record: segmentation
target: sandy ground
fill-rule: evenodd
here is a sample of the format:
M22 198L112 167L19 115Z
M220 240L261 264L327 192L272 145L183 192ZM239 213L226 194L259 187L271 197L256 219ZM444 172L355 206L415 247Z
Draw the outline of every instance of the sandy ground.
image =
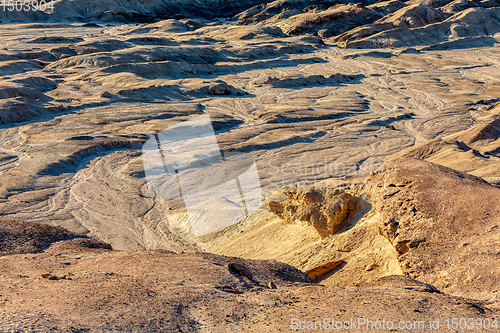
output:
M208 254L178 254L162 251L118 252L90 249L61 241L42 254L25 254L0 257L0 273L2 277L0 309L0 327L3 332L178 332L282 332L295 331L299 326L316 325L317 330L328 329L331 322L348 322L351 330L363 332L372 330L361 320L379 321L408 332L431 331L431 324L439 320L439 329L446 329L446 318L473 318L482 324L497 318L500 313L481 302L442 294L431 286L400 276L389 277L357 288L326 287L310 283L307 275L289 266L272 261L254 261ZM229 270L226 265L236 263L251 272L252 279ZM274 289L268 287L272 281Z
M196 248L195 241L176 232L176 217L169 216L166 204L151 197L142 174L141 146L149 136L178 122L204 113L212 116L220 148L224 150L236 149L251 153L256 160L264 194L267 198L286 185L309 184L325 180L335 183L343 182L345 177L362 176L376 170L387 156L419 143L457 133L481 122L489 102L498 98L498 49L493 47L397 54L402 50L373 51L344 49L321 45L315 37L276 37L273 31L242 39L241 31L230 26L210 25L194 31L172 32L171 23L162 21L149 28L132 25L90 27L79 25L2 25L2 106L1 154L2 160L0 212L5 219L27 220L63 226L76 232L93 234L121 249L162 248L176 250ZM228 84L227 96L209 95L208 87L224 83ZM241 27L245 33L255 27ZM20 27L24 38L17 38Z
M197 1L194 7L180 0L176 5L186 18L170 19L171 3L152 1L146 7L141 1L113 2L57 1L54 11L25 14L0 11L0 153L0 220L33 222L68 229L59 233L91 237L112 245L114 252L99 250L89 256L84 270L58 272L60 265L50 251L25 257L33 266L15 267L22 255L1 257L4 279L1 290L2 322L8 330L56 327L61 330L124 331L133 321L148 331L276 331L287 326L287 297L307 297L307 308L330 304L334 309L345 291L354 310L349 315L379 311L359 305L376 299L390 316L407 312L412 319L452 313L487 316L498 307L498 187L500 183L500 95L500 8L497 1L393 1L335 5L310 1L238 2ZM263 198L262 206L242 222L216 233L195 238L188 216L179 200L166 200L152 194L146 181L142 151L144 143L160 131L203 115L209 115L222 153L243 152L256 161ZM197 276L196 265L210 265L202 255L200 250L250 260L278 260L305 272L312 269L328 271L317 283L283 287L283 294L268 288L269 280L279 280L274 275L256 283L238 278L240 284L222 288L232 273L222 266L214 268L213 284L197 282L169 290L162 285L164 277L145 277L142 270L160 260L165 271L180 269L183 251L195 265L185 267L182 274ZM356 197L357 203L340 229L331 235L319 235L310 215L290 224L266 209L270 201L283 200L287 186L332 188L340 187ZM90 309L72 322L55 317L59 310L69 315L96 282L107 293L110 289L126 290L113 306L124 303L111 317L87 323L81 319L106 310L114 296L89 297ZM199 206L210 207L213 222L224 224L228 205L241 210L237 203L211 198ZM150 304L158 322L151 322L135 307L147 298L141 289L154 290L162 297ZM34 252L25 235L1 239L13 253ZM88 271L108 271L112 273L71 280L46 280L41 273L78 274ZM430 298L400 286L416 283L413 279L433 285L447 294L432 293ZM194 302L187 308L176 306L162 318L158 311L172 295L179 293L179 302ZM219 297L238 307L232 314L199 305L214 304ZM46 292L38 303L35 290L47 290L56 283L62 294L76 290L71 298ZM218 178L197 176L189 186L205 185ZM297 316L315 314L313 310L291 304ZM126 284L143 279L145 283L127 294ZM68 261L83 250L77 246L68 252ZM293 202L303 212L311 202ZM209 8L215 6L227 16L223 19ZM199 287L203 296L197 298L189 293ZM261 315L254 310L265 304Z

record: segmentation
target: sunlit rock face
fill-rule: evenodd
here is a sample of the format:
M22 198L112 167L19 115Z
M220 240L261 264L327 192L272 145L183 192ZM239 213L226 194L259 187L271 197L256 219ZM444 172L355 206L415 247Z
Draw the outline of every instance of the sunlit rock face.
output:
M268 210L286 221L287 223L304 222L313 226L321 237L325 237L333 234L341 228L345 224L348 217L351 213L355 213L357 202L356 198L349 194L339 190L331 190L326 189L320 190L312 188L313 189L304 189L284 191L289 200L283 202L271 201L268 205Z
M190 119L210 115L219 151L250 154L254 161L263 202L287 186L342 186L354 179L354 183L380 167L386 157L412 147L416 149L406 155L427 159L498 182L495 105L498 101L497 3L489 1L464 3L420 2L404 3L399 1L334 4L326 1L318 5L308 1L244 2L150 2L130 1L126 4L55 1L53 11L21 13L1 11L0 41L0 214L7 220L41 222L64 227L78 233L94 235L120 249L147 249L194 250L207 245L196 237L184 200L167 201L151 192L144 169L143 146L154 135ZM352 208L352 199L346 195L311 213L312 222L323 237L335 233ZM243 223L248 217L243 202L228 195L206 201L201 212L209 209L218 226L232 226L227 217ZM473 142L459 133L485 124L494 130L484 129L485 138ZM215 230L202 224L203 233ZM265 214L264 205L254 215ZM177 13L168 12L175 3ZM193 218L200 222L205 215Z
M429 324L429 318L477 318L482 323L499 316L499 293L500 75L500 8L497 0L469 1L428 0L363 2L294 0L262 1L54 0L52 8L25 11L0 3L0 274L0 331L251 331L262 332L304 327L290 318L388 318Z

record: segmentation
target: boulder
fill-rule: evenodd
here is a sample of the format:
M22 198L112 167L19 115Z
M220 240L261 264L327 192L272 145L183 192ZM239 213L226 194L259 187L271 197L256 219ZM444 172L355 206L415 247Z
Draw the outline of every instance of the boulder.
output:
M357 207L358 200L350 194L339 190L310 188L308 189L302 188L300 189L287 190L284 194L288 196L288 200L284 202L271 201L268 205L268 210L272 212L289 223L293 223L297 221L305 222L312 225L322 238L333 234L343 227L349 216Z

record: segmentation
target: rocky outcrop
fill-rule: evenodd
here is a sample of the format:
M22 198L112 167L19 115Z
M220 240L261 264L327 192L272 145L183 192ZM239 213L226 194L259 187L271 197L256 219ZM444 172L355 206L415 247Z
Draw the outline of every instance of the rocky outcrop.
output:
M314 282L318 282L320 280L326 275L330 273L343 264L345 262L342 260L335 260L325 263L324 263L305 272Z
M475 38L494 35L500 31L500 7L493 8L471 8L458 13L439 23L431 24L416 28L399 30L400 29L389 30L358 40L347 43L347 47L362 48L404 47L423 45L432 45L459 39L462 38ZM451 44L448 48L454 48Z
M44 252L51 253L92 251L101 250L112 250L111 245L98 241L95 239L73 233L61 227L47 225L40 223L5 221L0 221L0 256L19 254L38 253Z
M331 39L335 43L347 43L353 40L360 39L377 34L383 31L395 29L404 29L421 27L430 24L436 23L442 21L450 16L422 4L407 6L393 13L386 16L372 24L362 26L348 31Z
M278 0L265 3L265 2L250 8L235 16L238 20L238 24L253 24L265 21L274 21L284 19L299 14L310 12L316 12L325 10L332 6L345 1L335 1L329 0L325 1L303 0ZM362 3L368 4L373 3L372 1L362 1Z
M198 17L207 18L230 17L258 4L262 3L262 0L231 0L227 1L217 0L196 0L192 1L182 0L163 1L159 0L146 1L142 0L138 0L122 2L117 0L112 0L104 2L96 0L77 0L75 1L54 1L54 5L53 10L48 10L41 13L38 11L0 11L0 19L24 22L37 19L37 20L58 21L63 18L66 20L97 20L105 22L153 22L158 19L167 18L193 18Z
M311 188L307 189L302 188L300 189L287 190L283 193L289 198L284 202L271 201L268 205L268 210L274 213L289 223L294 223L297 221L304 222L312 225L321 237L325 237L333 234L344 226L350 214L357 209L357 199L350 194L340 190L322 189Z
M358 26L371 23L383 17L381 13L369 7L365 7L361 2L357 4L350 4L338 7L335 6L324 11L303 13L291 17L278 24L284 32L290 35L316 32L320 37L325 38L335 36L343 33Z
M29 253L38 253L48 249L51 244L64 240L72 239L78 236L63 228L50 226L42 224L24 222L0 221L0 256L12 254Z
M349 320L344 318L389 318L397 324L399 320L428 323L429 317L495 318L500 315L499 310L480 302L448 296L437 292L433 287L406 277L388 277L354 288L327 287L312 283L306 274L290 266L271 260L247 260L204 253L176 253L165 251L81 251L75 248L66 252L12 255L1 257L0 274L2 281L0 288L1 300L0 331L46 331L57 332L80 331L104 332L117 331L124 332L191 331L222 332L276 332L297 324L305 327L315 323L308 318L338 318L337 322ZM331 327L331 322L324 321L322 328ZM251 280L247 275L244 271L252 271ZM363 326L359 331L370 331Z
M390 161L403 157L417 158L438 164L479 177L493 184L500 184L500 144L500 103L495 100L480 100L470 105L470 109L482 115L478 120L479 123L464 131L461 131L445 137L427 141L404 150L390 157Z
M329 7L324 3L309 6L303 1L277 1L253 7L237 15L239 25L256 23L277 26L285 33L290 35L305 34L314 34L326 41L343 47L364 48L404 47L441 45L440 49L476 47L495 44L494 35L499 31L498 2L493 0L487 1L471 1L465 2L457 0L452 2L440 1L413 1L405 3L398 1L386 1L373 4L367 1L357 3L341 4Z
M389 163L380 171L369 177L363 189L372 196L375 211L380 214L379 225L380 234L387 238L399 254L398 259L404 274L422 282L428 283L447 293L481 299L491 299L499 296L497 287L500 283L500 222L500 189L479 178L438 165L415 159L403 158Z

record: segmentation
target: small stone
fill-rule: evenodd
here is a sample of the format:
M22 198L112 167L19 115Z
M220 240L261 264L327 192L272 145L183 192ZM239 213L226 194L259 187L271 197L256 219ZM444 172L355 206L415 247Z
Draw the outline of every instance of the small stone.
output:
M369 264L371 265L367 265L365 269L366 271L370 271L374 269L375 269L376 265L374 264Z
M485 231L489 233L495 232L499 230L499 226L498 225L494 225L496 226L493 226L489 228L488 227Z
M324 263L311 269L306 271L305 273L311 278L313 282L316 282L320 280L325 275L338 269L345 262L342 260L335 260L325 263Z
M268 284L268 288L271 289L277 289L277 288L276 284L272 281L271 280Z
M237 294L241 294L242 292L228 285L223 285L219 288L223 291Z
M213 95L229 95L232 93L228 84L224 82L217 82L219 83L214 83L209 86L208 89L208 94Z
M240 264L234 263L228 263L227 262L226 267L231 272L238 275L243 276L249 279L249 280L253 280L253 276L249 269L246 267Z

